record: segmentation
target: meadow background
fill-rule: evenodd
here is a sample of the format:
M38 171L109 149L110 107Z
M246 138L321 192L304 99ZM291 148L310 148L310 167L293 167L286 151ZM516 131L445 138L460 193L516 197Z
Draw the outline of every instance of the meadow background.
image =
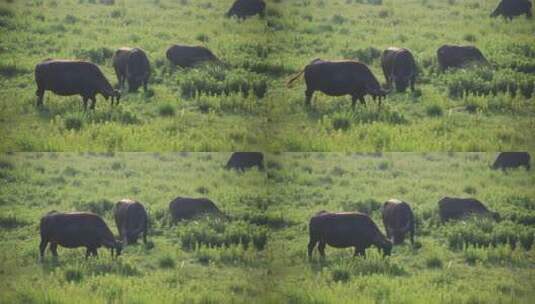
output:
M266 155L266 172L254 170L239 173L222 169L230 153L17 153L0 155L0 282L0 303L70 303L74 297L81 303L332 303L490 303L530 303L534 296L535 250L533 244L535 232L535 177L532 171L521 169L504 172L489 169L495 157L494 153L280 153ZM102 215L114 233L117 233L111 210L116 201L126 197L142 201L148 210L150 218L149 244L128 246L117 260L112 260L108 250L100 249L100 258L85 260L83 248L72 250L59 247L59 259L54 261L47 250L43 264L38 262L38 223L41 216L51 210L88 210ZM413 247L408 243L394 247L391 257L384 258L375 248L367 250L367 258L352 257L353 249L326 248L327 258L321 261L316 250L311 261L307 259L308 221L317 211L361 211L369 214L384 232L379 209L388 198L397 198L410 202L417 219L416 242ZM439 224L437 201L445 195L477 198L502 215L501 223L479 219ZM226 219L208 217L182 222L174 227L169 226L168 203L178 195L211 198L226 215Z
M117 0L114 5L102 5L92 0L2 0L0 4L0 122L3 151L221 151L244 150L293 151L484 151L534 149L534 119L535 23L521 16L511 22L488 18L498 1L472 0L383 0L285 0L267 1L266 16L240 21L223 17L233 1L179 0ZM351 110L349 97L332 98L317 92L311 110L304 107L304 81L291 88L285 88L285 81L314 58L333 59L357 59L369 64L380 82L384 82L379 60L380 52L388 46L409 47L419 63L420 74L416 92L391 94L381 109L370 99L367 106ZM117 84L110 60L115 49L122 46L141 47L147 52L153 68L149 92L123 94L120 106L113 108L99 96L96 111L83 113L79 96L59 97L47 92L43 109L35 108L34 65L46 58L75 58L89 60L98 64L112 83ZM438 73L435 50L444 43L475 44L491 62L491 69L479 68ZM171 68L165 57L166 48L175 43L205 45L226 63L228 67L210 66L185 70Z

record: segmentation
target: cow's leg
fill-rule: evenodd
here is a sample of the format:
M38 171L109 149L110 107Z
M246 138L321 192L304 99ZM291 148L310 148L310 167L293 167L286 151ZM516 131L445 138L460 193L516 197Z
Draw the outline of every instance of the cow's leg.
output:
M313 250L317 243L317 240L311 238L308 244L308 257L311 258L312 256Z
M358 98L360 102L362 105L366 105L366 103L364 97L365 96L359 96Z
M356 95L352 95L352 107L354 110L356 103L356 102L358 98L358 96Z
M84 111L88 111L87 110L88 97L84 96L82 96L83 105L84 107Z
M54 257L58 257L57 248L57 243L51 242L50 246L50 250L52 254Z
M318 250L320 254L320 255L323 259L325 256L325 251L326 243L324 241L320 241L318 246Z
M97 248L92 248L91 252L92 256L97 257L98 257L98 253Z
M365 256L365 249L360 248L356 247L355 248L354 256Z
M36 106L42 106L43 102L44 93L45 91L43 89L39 88L36 91L37 100L36 102Z
M146 80L143 82L143 86L144 92L147 92L148 86L147 88L148 84L148 80Z
M311 101L314 91L312 90L308 90L308 88L305 92L305 104L306 106L310 106L311 105Z
M146 227L143 233L143 243L146 244L147 242L147 230Z
M92 102L91 101L91 105L90 109L93 110L95 109L96 101L96 95L94 95L91 97L90 98Z
M387 227L385 227L385 230L387 239L390 239L391 237L391 233L389 228Z
M414 224L413 222L411 226L410 237L411 245L414 245L414 239L415 229Z
M40 252L40 258L43 259L44 257L44 255L48 242L46 239L42 239L39 246Z
M87 260L91 254L91 249L88 247L86 247L86 251L85 258Z
M411 79L411 91L414 92L415 90L415 85L416 77L413 75Z

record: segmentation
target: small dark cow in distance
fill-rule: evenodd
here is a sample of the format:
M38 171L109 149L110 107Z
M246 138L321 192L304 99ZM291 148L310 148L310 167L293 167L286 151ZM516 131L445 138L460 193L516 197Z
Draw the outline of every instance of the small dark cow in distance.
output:
M383 72L389 88L392 88L394 82L397 92L404 92L410 84L411 91L415 91L415 84L417 73L417 68L415 60L410 50L403 48L391 47L385 50L384 49L381 59L381 64Z
M378 248L383 250L384 255L390 255L392 247L392 243L387 239L368 215L356 212L351 212L333 213L322 211L312 217L309 223L309 227L310 239L308 245L308 257L311 258L315 246L319 243L318 248L321 257L325 257L325 250L326 244L336 248L340 248L355 247L354 255L365 255L365 250L373 244Z
M221 214L220 210L216 206L211 200L204 198L190 198L178 197L169 203L169 208L173 223L185 219L189 219L205 214L212 213L217 214Z
M395 199L390 199L384 203L382 211L383 223L385 227L387 238L391 240L395 246L396 245L400 244L404 241L406 233L410 233L410 238L411 244L414 244L415 223L415 219L410 205L405 202Z
M115 239L111 231L101 217L95 214L82 212L60 213L52 211L41 218L40 227L41 242L40 243L40 254L41 260L44 256L44 252L49 242L50 244L50 250L55 257L57 257L57 245L68 248L86 247L86 259L90 256L98 256L97 249L102 246L106 247L110 249L113 258L115 249L117 257L121 254L122 244Z
M502 16L511 20L515 17L525 14L527 18L532 18L532 5L531 1L527 0L501 0L496 8L490 16L493 17Z
M501 152L496 159L492 167L494 169L500 169L504 170L514 168L524 167L528 170L530 170L530 162L531 158L529 152Z
M114 210L114 217L120 237L124 245L136 243L139 236L143 233L143 242L147 243L148 221L148 215L143 205L139 202L128 199L122 199L116 203Z
M441 69L445 70L449 68L463 68L470 64L479 63L488 64L488 62L482 53L477 47L473 46L449 45L442 45L437 51L437 58Z
M253 167L257 167L260 171L264 169L263 159L264 159L263 153L259 152L234 152L231 156L227 163L225 167L227 169L234 169L242 171Z
M439 214L442 222L446 222L452 219L462 219L468 217L472 215L478 215L489 216L496 220L501 219L498 213L489 211L487 207L484 204L477 200L472 198L458 198L444 197L438 202L439 208Z
M48 90L62 96L81 95L85 109L87 109L87 104L88 100L92 100L91 109L95 109L96 99L96 94L100 94L104 96L106 100L111 96L111 105L113 105L115 97L118 105L120 97L120 93L112 87L97 65L86 61L70 60L62 60L46 59L35 66L35 78L37 86L36 94L38 98L37 103L38 107L43 104L44 93Z
M170 47L167 51L166 56L171 63L179 66L183 68L193 67L199 64L206 62L211 62L222 63L210 50L205 47L201 46L195 46L179 45L175 44Z
M326 61L319 59L315 59L300 72L286 83L289 86L304 73L306 85L305 98L305 105L310 107L312 96L315 91L320 91L330 96L335 96L352 95L352 107L355 107L357 99L363 104L365 104L364 96L368 94L373 96L374 98L379 97L379 101L390 92L381 88L379 82L368 67L363 63L356 61Z
M266 3L262 0L236 0L226 14L227 18L228 17L236 16L238 18L243 19L259 14L257 15L263 16L266 8Z
M142 84L145 92L146 91L150 74L150 63L146 54L142 49L123 47L116 50L112 59L114 69L119 83L119 87L123 90L125 83L125 79L128 83L129 92L135 92Z

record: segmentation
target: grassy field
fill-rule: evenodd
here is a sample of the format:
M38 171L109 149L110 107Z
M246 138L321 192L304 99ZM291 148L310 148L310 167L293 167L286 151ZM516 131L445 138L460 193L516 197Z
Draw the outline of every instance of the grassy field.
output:
M324 303L530 303L535 295L535 250L533 246L535 227L535 178L533 171L515 170L504 172L490 170L495 153L403 153L381 154L305 153L267 154L267 171L230 172L223 169L229 153L118 153L114 154L36 153L1 154L0 168L0 303L71 303L74 298L82 303ZM112 260L107 250L101 250L99 259L84 260L84 250L59 249L59 259L55 262L47 251L44 263L38 263L38 223L40 216L51 210L88 210L101 214L116 234L111 211L114 202L125 197L140 200L147 207L151 221L149 244L129 246L117 260ZM411 203L417 219L416 245L394 246L392 256L385 258L375 249L369 249L366 258L353 258L351 249L344 250L327 248L327 259L321 262L316 252L311 262L306 256L308 218L319 210L368 212L383 232L379 208L391 196ZM445 195L478 198L503 216L498 224L482 218L439 225L436 202ZM211 198L224 212L229 219L208 218L184 222L171 228L166 212L169 201L179 195Z
M232 1L176 0L117 0L115 5L108 6L80 0L24 0L0 2L0 122L3 151L212 151L249 150L288 151L489 151L534 148L534 115L535 23L522 17L511 22L487 17L495 6L494 1L466 0L353 1L349 0L325 1L320 0L268 1L266 18L255 17L243 22L223 17ZM369 64L380 81L384 82L378 57L382 49L393 45L411 48L416 57L421 71L416 93L391 94L382 108L369 99L367 106L351 110L349 97L333 98L317 93L311 109L304 108L304 85L302 80L293 88L285 88L285 81L314 58L335 59L358 59ZM121 105L113 109L99 96L96 112L83 113L79 97L59 97L47 92L44 108L37 110L33 74L34 65L45 58L79 58L98 63L114 85L116 80L111 67L110 56L120 46L137 46L146 49L154 69L149 92L124 94ZM493 65L490 69L475 69L438 73L435 50L444 43L476 44ZM227 68L209 66L188 70L172 69L165 58L165 49L175 43L206 45L227 64Z

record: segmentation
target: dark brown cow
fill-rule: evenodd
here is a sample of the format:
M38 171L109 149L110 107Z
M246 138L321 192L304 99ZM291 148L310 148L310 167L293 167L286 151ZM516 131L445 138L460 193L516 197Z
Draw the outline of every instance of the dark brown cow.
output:
M471 198L458 198L444 197L438 202L441 221L445 222L452 219L462 219L467 217L471 215L478 215L489 216L497 220L500 218L498 213L489 211L481 202L475 199Z
M118 49L115 53L112 59L114 69L117 76L120 88L124 88L125 80L128 82L129 91L136 91L142 84L145 92L146 91L150 74L150 63L144 51L138 48L130 48L124 47Z
M228 169L244 170L249 168L256 167L260 170L264 170L263 157L264 159L263 153L259 152L234 152L231 156L227 163L225 168Z
M384 49L381 59L381 64L384 75L388 85L391 89L394 83L398 92L404 92L410 84L411 91L415 91L415 84L417 73L417 68L415 60L410 50L403 48L391 47L385 50Z
M437 58L442 71L452 67L457 68L461 68L465 67L470 64L479 63L488 64L488 62L479 49L474 46L448 45L442 45L437 51Z
M266 7L266 3L262 0L236 0L232 6L226 14L227 17L235 16L241 19L244 19L258 14L259 15L263 16Z
M514 168L524 167L528 170L530 170L530 154L527 152L503 152L499 154L492 167L494 169L500 169L504 170Z
M527 0L501 0L496 8L490 16L493 17L502 16L511 20L515 17L525 14L527 18L532 18L532 5L531 1Z
M169 203L169 207L173 222L176 222L183 219L188 219L196 217L204 214L211 213L220 214L221 212L219 210L211 200L204 198L188 198L178 197Z
M352 95L352 105L354 108L357 98L363 104L365 104L364 96L368 94L374 97L379 97L379 100L388 94L388 91L384 91L371 71L365 64L355 61L326 61L319 59L315 59L309 64L298 74L288 81L287 85L289 86L304 73L306 85L305 98L306 96L305 104L309 107L314 91L320 91L330 96L335 96Z
M167 51L166 55L168 59L175 65L179 65L183 68L192 67L199 64L212 61L213 62L220 63L220 60L208 49L204 47L200 46L172 45Z
M115 239L111 231L101 217L95 214L82 212L60 213L53 211L41 218L40 227L41 240L40 245L40 254L41 260L44 256L44 252L49 242L50 244L50 250L55 257L57 257L57 245L68 248L86 247L86 259L89 255L98 256L97 249L103 246L111 249L111 255L114 256L114 250L116 250L116 255L119 256L122 249L122 244Z
M384 255L390 255L392 244L382 233L370 217L365 214L354 212L332 213L321 211L312 217L309 223L310 240L308 246L308 256L311 257L314 248L318 242L318 248L320 255L324 258L326 244L336 248L340 248L355 247L355 255L365 255L365 250L373 244L378 248L383 250Z
M410 233L410 238L411 244L414 244L415 222L414 216L410 205L405 202L395 199L390 199L384 203L382 211L383 223L385 227L387 238L391 239L394 245L400 244L404 241L406 233Z
M111 104L113 105L115 97L118 105L120 97L119 91L114 90L97 65L86 61L60 60L47 59L36 65L35 72L35 78L37 86L36 94L38 98L37 103L38 106L42 105L44 93L48 90L62 96L81 95L84 103L84 108L87 109L87 104L88 100L92 100L91 109L95 109L96 99L96 94L100 93L106 100L111 96Z
M136 243L139 236L143 233L143 242L147 243L148 221L148 215L143 205L139 202L128 199L123 199L116 203L114 211L114 216L118 231L121 239L125 245L129 244Z

